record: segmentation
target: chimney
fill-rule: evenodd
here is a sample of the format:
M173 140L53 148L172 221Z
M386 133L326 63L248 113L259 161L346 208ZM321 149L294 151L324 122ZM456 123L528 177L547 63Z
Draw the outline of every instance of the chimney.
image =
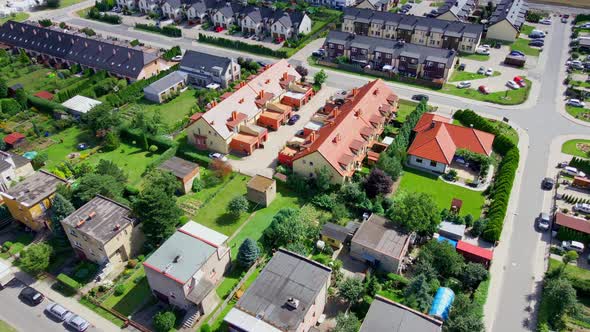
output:
M430 125L430 128L434 128L436 123L435 121L432 121Z
M316 132L314 131L313 130L309 136L310 143L313 143L315 141L316 137Z
M244 98L241 98L239 101L240 105L241 104L244 102Z
M262 99L264 96L264 92L265 94L264 90L260 90L258 95L258 99Z
M116 231L120 230L121 226L120 224L116 224L114 228L115 232Z
M231 115L231 119L234 120L238 119L237 118L237 111L232 111Z
M357 95L358 91L358 90L357 88L353 88L351 92L351 94L353 97Z
M373 95L378 95L379 93L379 89L378 88L373 91Z
M87 217L87 220L91 220L92 218L96 216L96 213L97 212L93 211L89 213Z
M333 139L333 143L337 143L341 141L341 136L339 132Z
M286 81L288 78L288 72L284 72L283 75L282 79Z
M86 221L85 219L81 219L81 221L80 219L76 225L76 228L78 228L82 226L85 222Z
M361 111L362 110L359 109L355 110L354 115L357 117L359 117L361 113Z
M182 258L182 255L176 255L174 258L173 262L176 263L180 262Z
M270 79L267 79L265 82L265 84L269 84L270 83Z

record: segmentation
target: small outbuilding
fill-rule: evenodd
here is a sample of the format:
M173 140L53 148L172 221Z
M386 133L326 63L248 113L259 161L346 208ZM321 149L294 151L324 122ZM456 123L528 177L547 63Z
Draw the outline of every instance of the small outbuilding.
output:
M266 207L275 199L276 195L276 182L274 179L261 175L257 175L248 182L247 187L247 199L253 202L261 205Z
M465 232L466 227L465 225L457 224L452 223L447 221L443 221L439 226L439 228L438 232L440 235L449 239L455 240L457 241L462 240Z
M490 250L462 241L458 241L456 248L457 252L461 254L466 260L482 264L488 268L493 258L493 252Z
M53 94L47 91L43 90L34 94L35 98L36 97L50 101L53 100L54 96Z
M200 169L198 164L197 164L174 156L162 163L158 168L162 170L171 172L181 183L181 192L185 194L191 191L193 184L194 180L200 178Z
M350 241L356 229L352 229L328 222L323 225L320 234L322 241L330 245L335 248L339 248L348 241Z
M103 103L100 101L80 95L77 95L62 103L62 104L71 115L76 118L80 118L84 114L88 113L91 109Z
M167 75L144 88L144 97L148 100L158 103L162 103L176 94L180 93L182 89L186 87L188 78L188 74L180 71L176 71Z
M16 148L20 146L26 142L26 136L18 132L13 132L4 137L4 142L11 148Z

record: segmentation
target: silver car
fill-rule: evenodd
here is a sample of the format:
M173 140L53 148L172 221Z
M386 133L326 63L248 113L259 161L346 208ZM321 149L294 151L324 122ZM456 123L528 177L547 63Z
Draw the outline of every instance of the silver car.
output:
M89 325L90 325L86 320L81 317L77 315L72 315L66 322L67 325L71 327L77 331L82 332L88 329Z
M72 313L62 306L56 303L51 303L46 307L46 311L52 316L62 322L72 316Z
M550 216L548 213L544 213L544 212L540 214L538 219L537 226L539 229L540 230L544 232L545 231L549 230L550 226Z

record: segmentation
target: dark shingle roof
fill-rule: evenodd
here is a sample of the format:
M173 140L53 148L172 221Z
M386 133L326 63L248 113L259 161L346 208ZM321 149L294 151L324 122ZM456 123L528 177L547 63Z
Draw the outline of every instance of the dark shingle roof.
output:
M196 70L204 70L210 72L213 67L218 67L222 69L222 73L224 73L228 70L231 63L231 58L221 57L217 56L206 53L196 52L198 51L187 50L180 64L180 69L186 68Z
M348 236L350 231L345 227L335 224L331 223L327 222L329 223L324 224L321 229L320 234L329 238L331 238L341 242L344 242Z
M442 6L438 8L438 13L439 15L449 11L455 15L458 18L462 20L466 20L475 8L476 4L474 0L446 0Z
M105 197L98 195L64 219L62 222L63 223L76 228L81 232L104 244L107 243L129 225L135 221L130 218L131 211L130 208Z
M169 171L177 177L179 178L183 178L188 175L192 173L197 169L198 171L199 167L198 164L188 161L174 156L162 163L159 168L163 170Z
M372 303L364 319L359 332L372 332L377 331L400 332L420 331L421 332L440 332L442 329L442 322L412 309L390 300L377 296Z
M67 184L66 180L63 179L43 170L41 170L21 182L8 189L6 193L20 203L28 206L32 206L53 194L59 184Z
M501 21L505 19L518 30L521 26L524 23L527 10L528 10L528 5L525 0L502 0L496 7L489 20L491 25Z
M159 56L155 53L149 53L139 49L113 44L104 40L89 38L80 34L75 34L52 28L47 28L27 23L21 23L13 21L9 21L0 27L0 42L5 44L39 52L95 68L126 77L137 78L145 65L157 60Z
M158 94L181 82L186 80L187 74L179 71L175 71L154 82L148 86L144 88L144 92Z

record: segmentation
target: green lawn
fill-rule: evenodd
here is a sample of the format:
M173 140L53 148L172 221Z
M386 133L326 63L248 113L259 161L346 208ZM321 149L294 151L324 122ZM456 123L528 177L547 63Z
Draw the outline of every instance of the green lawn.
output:
M539 56L540 52L539 48L530 47L528 44L529 44L530 40L522 38L518 38L511 46L511 50L514 51L520 51L524 53L525 55L534 56Z
M221 192L216 195L209 201L205 207L201 208L197 211L196 215L190 216L193 220L205 226L229 236L231 236L242 223L249 217L249 213L244 213L236 220L226 212L229 201L233 198L240 195L245 195L247 190L246 185L250 177L240 174L236 174L234 178L229 181L223 188Z
M120 296L116 296L113 294L106 299L102 304L107 308L111 308L124 315L129 316L139 309L141 305L151 297L151 291L143 268L139 268L136 272L125 281L125 292ZM139 279L138 283L135 279Z
M455 70L452 74L449 80L449 82L453 82L468 81L486 78L491 76L487 76L483 74L474 73L465 71L461 71ZM491 77L495 76L499 76L501 73L498 71L494 71L493 75Z
M84 0L60 0L59 8L63 8L74 5L75 4L82 2Z
M0 258L7 259L10 257L19 253L27 246L32 242L34 238L32 234L30 233L20 233L13 242L13 244L7 252L1 252L0 254Z
M458 88L454 85L450 84L446 84L440 92L466 98L488 102L503 105L513 105L522 104L528 97L531 87L532 81L525 79L527 86L516 90L511 89L504 91L493 92L486 95L476 90L477 87L462 89Z
M41 90L46 90L52 92L56 89L62 89L75 83L83 79L73 76L64 79L60 78L56 75L54 70L44 67L8 80L8 86L19 83L23 85L24 89L32 93L35 93Z
M65 160L70 153L81 152L77 150L77 145L82 142L93 145L95 144L95 138L88 132L83 130L76 126L74 126L57 133L49 138L55 142L56 142L44 150L48 155L48 161L46 165L49 168L56 165Z
M590 280L590 270L584 269L571 264L566 267L565 272L566 274L573 277L584 280ZM562 265L561 261L551 258L550 257L549 262L548 272L552 271L558 268ZM580 257L579 259L584 259L584 257Z
M590 122L590 109L578 107L574 107L569 105L566 105L566 110L569 114L578 119L585 121Z
M1 320L0 321L0 332L17 332L18 330L12 327L12 326L5 322Z
M461 210L461 215L471 214L477 219L481 214L484 201L484 197L481 192L473 191L466 188L444 182L437 177L428 173L410 168L406 168L402 177L399 189L408 192L424 192L432 195L437 204L440 209L449 209L453 198L458 198L463 200L463 206Z
M525 24L521 27L521 31L520 29L522 35L527 35L527 36L532 33L532 32L535 28L535 27Z
M586 158L590 157L590 153L586 151L586 152L581 150L577 145L580 144L584 144L589 147L590 147L590 140L580 139L573 139L575 140L570 140L565 142L562 146L562 152L567 154L576 156Z
M21 12L18 13L2 18L0 18L0 25L10 20L21 22L26 20L30 17L29 13Z
M124 325L124 321L112 314L108 311L102 308L97 306L88 300L84 298L82 298L79 302L83 305L87 307L95 312L104 318L108 320L114 324L119 327L123 327Z
M461 59L468 59L478 61L488 61L489 59L489 55L478 54L474 53L473 54L461 53L460 56Z
M413 101L402 99L400 99L399 102L398 109L396 115L396 119L400 122L405 122L406 117L413 111L414 111L418 103Z

